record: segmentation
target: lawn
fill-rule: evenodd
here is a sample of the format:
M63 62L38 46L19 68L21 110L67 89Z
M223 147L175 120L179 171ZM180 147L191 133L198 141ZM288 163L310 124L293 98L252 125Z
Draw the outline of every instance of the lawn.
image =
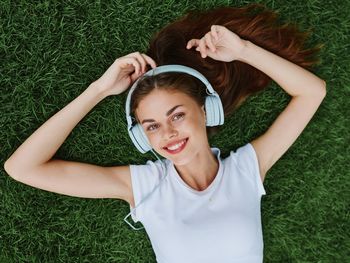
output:
M58 194L42 190L17 182L4 171L3 163L29 136L47 120L79 95L109 67L116 58L135 51L145 52L152 35L164 26L193 8L206 9L221 6L242 6L252 1L83 1L7 1L0 2L0 83L1 93L0 138L2 166L0 180L0 262L155 262L155 256L145 230L134 232L123 220L130 208L125 201L114 199L87 199ZM319 109L298 139L269 171L264 182L267 195L262 198L262 219L264 238L264 262L350 262L350 221L349 216L350 137L349 106L350 84L350 1L298 1L259 1L268 7L278 11L282 20L298 23L302 30L313 29L308 45L323 43L324 47L320 53L320 63L312 71L327 82L327 94ZM126 92L118 96L109 96L98 104L75 128L57 152L55 158L89 163L104 166L135 164L143 164L149 159L156 160L150 153L142 155L133 146L127 132L124 107ZM268 88L259 94L249 97L234 114L226 118L221 132L210 139L211 146L220 148L224 158L231 151L262 134L286 106L291 97L273 82Z

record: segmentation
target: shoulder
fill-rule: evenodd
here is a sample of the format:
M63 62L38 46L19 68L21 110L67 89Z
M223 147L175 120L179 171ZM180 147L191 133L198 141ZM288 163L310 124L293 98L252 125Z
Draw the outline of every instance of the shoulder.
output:
M169 161L165 159L161 161L159 160L155 161L149 160L144 164L130 164L131 184L133 199L131 203L131 209L135 208L135 206L139 205L155 188L160 182L164 175L164 168L169 165ZM143 206L141 206L137 209L138 212L132 210L132 216L135 222L140 219L136 218L142 218L143 210Z
M166 165L167 167L169 160L165 159L161 160L159 160L153 161L154 160L149 160L144 164L131 164L129 165L132 170L136 173L140 172L141 173L145 173L149 172L160 173L163 171L163 166Z
M247 143L242 146L241 146L234 150L231 150L230 153L229 158L238 165L241 169L246 170L250 172L254 172L254 169L257 161L256 154L253 147L251 143Z
M165 167L168 166L168 160L165 159L161 161L159 160L154 161L150 160L149 160L144 164L132 164L128 166L130 166L130 170L132 182L133 185L138 185L146 188L151 187L158 182L162 178L164 173L165 173Z
M235 149L230 151L228 158L230 159L241 166L245 164L250 160L250 161L254 160L254 157L255 153L253 147L250 143L247 143Z
M249 143L247 143L235 149L230 151L228 156L220 159L227 165L233 165L237 167L241 170L246 173L248 172L251 173L255 172L254 170L256 162L256 157L255 152L253 146ZM212 149L213 152L219 153L218 155L220 156L220 150L217 148Z
M242 177L246 178L256 185L261 193L266 194L263 185L263 181L261 177L258 158L254 148L252 144L249 142L241 146L234 150L230 151L229 155L226 159L232 164L237 167Z

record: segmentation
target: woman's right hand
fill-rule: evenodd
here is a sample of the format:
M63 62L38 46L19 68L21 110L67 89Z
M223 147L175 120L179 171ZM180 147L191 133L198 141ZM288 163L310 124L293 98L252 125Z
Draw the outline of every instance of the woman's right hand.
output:
M199 51L203 59L209 56L209 57L215 60L226 62L231 62L235 60L241 60L241 55L246 46L247 41L241 38L235 33L230 30L224 26L218 25L212 25L211 30L207 33L200 39L191 39L187 44L186 48L189 49L196 46L196 51Z
M148 63L152 68L156 68L156 64L154 60L150 57L145 54L138 52L134 52L122 57L116 59L114 62L99 79L94 82L94 83L106 97L110 95L117 95L121 93L126 90L129 86L146 72L146 68Z

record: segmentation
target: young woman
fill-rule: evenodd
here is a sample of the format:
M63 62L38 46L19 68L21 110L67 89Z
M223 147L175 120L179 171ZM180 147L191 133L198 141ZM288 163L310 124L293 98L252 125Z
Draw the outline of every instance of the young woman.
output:
M263 243L260 213L260 201L265 192L263 182L267 172L295 141L315 113L326 94L325 82L306 69L316 62L310 58L318 49L302 49L306 34L299 33L293 26L275 26L276 14L265 9L253 14L261 5L250 5L243 8L232 8L226 7L204 12L192 12L161 30L152 41L147 54L135 52L117 59L98 80L94 82L80 95L36 130L12 155L5 164L5 170L17 181L42 189L66 195L91 198L117 198L127 201L133 209L132 218L143 223L152 243L158 262L263 262ZM53 159L54 154L80 120L97 104L107 96L121 94L137 80L138 84L131 97L131 112L142 129L151 147L165 159L164 164L160 161L149 161L144 165L129 165L113 167L102 167L89 164ZM266 87L271 78L291 96L289 104L265 133L242 146L225 158L221 158L219 149L210 147L207 137L218 129L206 127L207 110L204 104L207 92L202 82L188 73L170 72L149 76L143 76L147 71L167 64L179 64L195 69L205 76L220 96L225 115L231 113L250 95ZM152 195L141 205L137 207L152 190ZM162 163L166 169L162 171Z

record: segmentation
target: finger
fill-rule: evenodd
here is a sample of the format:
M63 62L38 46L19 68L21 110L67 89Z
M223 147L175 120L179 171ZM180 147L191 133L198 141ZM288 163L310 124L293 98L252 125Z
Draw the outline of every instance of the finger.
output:
M193 45L193 39L192 39L188 41L186 47L188 49L190 49Z
M131 83L133 83L139 78L141 77L135 73L134 73L130 75L131 81Z
M126 61L126 64L130 64L134 66L136 76L137 75L141 74L140 73L141 67L140 62L134 57L130 56L125 58L126 59L125 63Z
M202 58L205 58L207 55L205 42L204 38L202 38L199 43L199 47Z
M142 55L149 65L151 65L151 66L153 69L157 67L156 63L155 62L152 58L147 55L143 53L140 55Z
M188 40L187 47L189 49L194 46L198 46L199 44L199 40L197 39L191 39L189 42Z
M218 40L219 38L218 33L219 27L216 25L212 25L211 27L211 31L215 39Z
M144 72L146 67L146 61L142 55L141 56L140 52L135 52L134 55L138 61L141 65L141 68L139 70L139 74L141 74L141 72Z
M210 48L212 52L215 52L216 50L216 48L214 44L213 45L212 36L210 32L206 34L205 37L206 42L208 47Z

